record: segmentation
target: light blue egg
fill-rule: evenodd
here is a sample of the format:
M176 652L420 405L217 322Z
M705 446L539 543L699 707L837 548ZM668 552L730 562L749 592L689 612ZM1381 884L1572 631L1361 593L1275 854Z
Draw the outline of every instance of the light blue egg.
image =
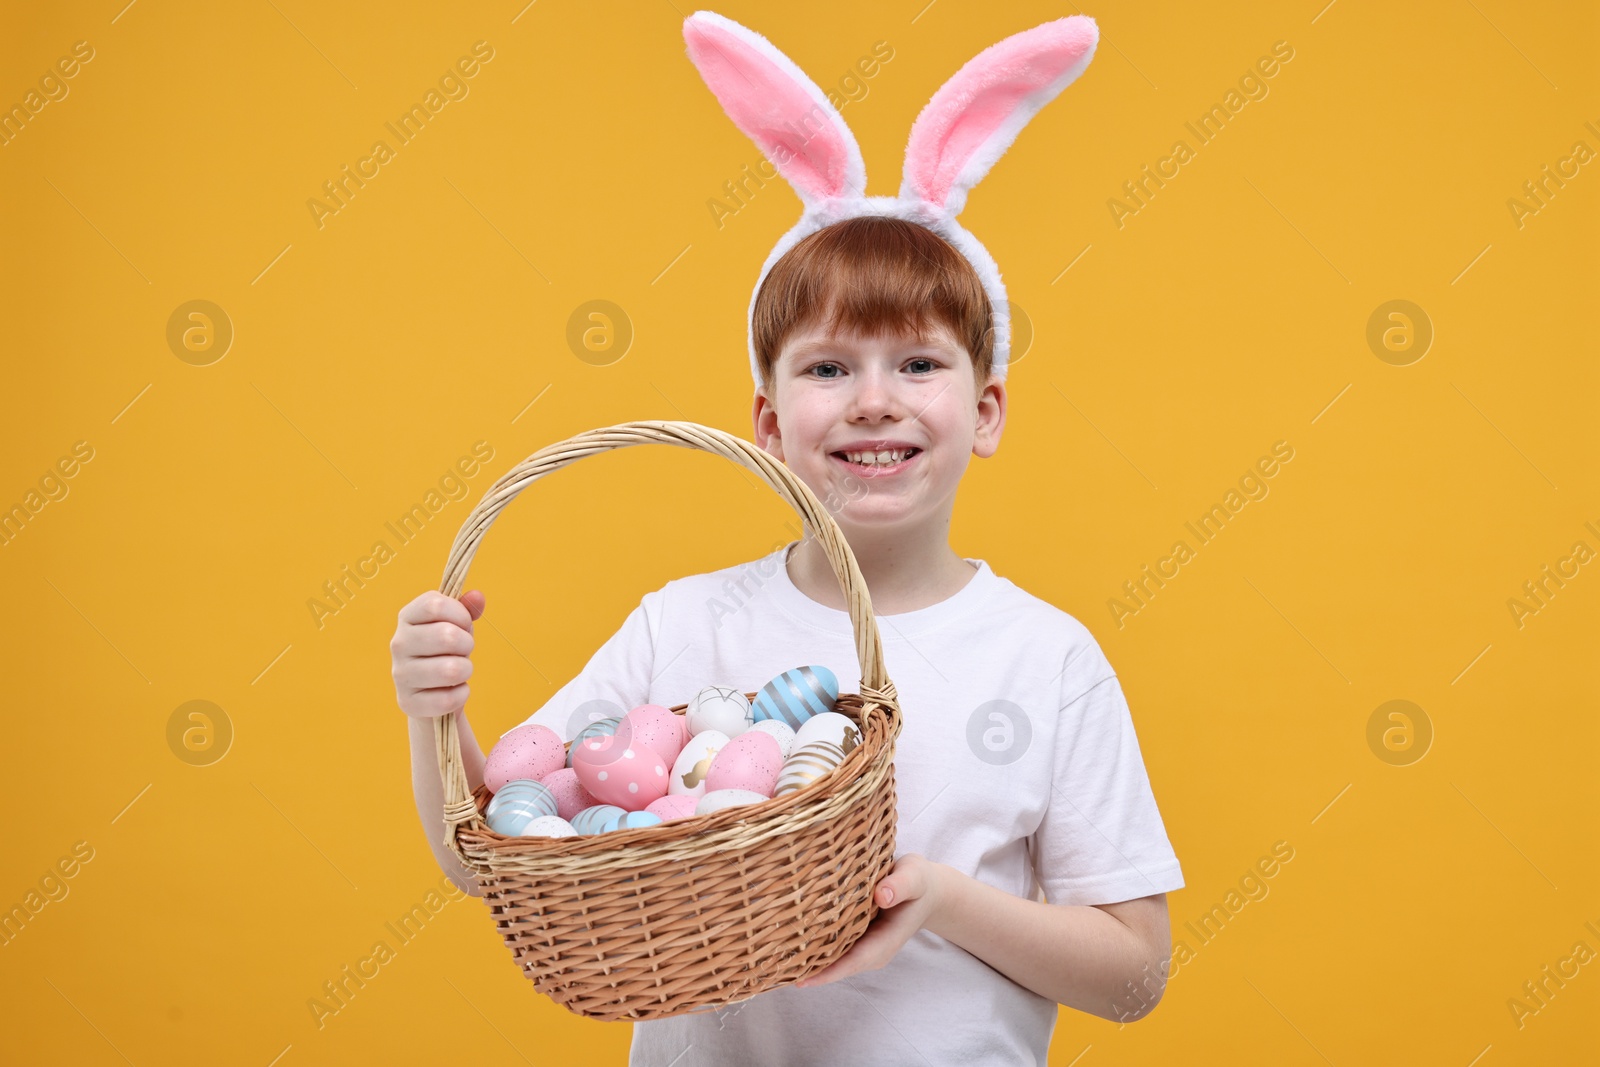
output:
M589 807L577 813L571 821L574 828L580 835L591 835L603 832L608 828L608 824L622 815L627 814L626 810L616 805L599 804Z
M641 810L639 811L627 812L604 825L602 832L641 828L658 825L663 822L661 817L652 812Z
M512 809L536 811L536 815L557 815L558 804L552 791L542 783L531 779L518 779L509 782L494 794L487 806L484 816L496 832L514 835L520 833L520 829L502 831L496 824L497 815Z
M488 827L497 833L509 836L520 836L527 825L538 819L556 814L553 810L536 798L523 799L512 799L487 816Z
M572 767L572 752L580 742L588 738L615 734L620 725L620 717L608 717L593 722L582 729L574 739L567 752L566 767Z
M789 670L768 682L760 691L752 705L754 721L775 720L797 730L803 723L814 715L833 710L839 691L837 678L831 670L818 664Z

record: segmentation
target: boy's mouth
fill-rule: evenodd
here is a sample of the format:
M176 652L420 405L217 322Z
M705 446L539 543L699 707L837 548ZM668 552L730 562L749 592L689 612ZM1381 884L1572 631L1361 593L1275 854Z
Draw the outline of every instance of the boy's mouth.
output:
M923 452L918 447L890 450L855 452L834 452L829 455L862 477L882 477L899 473L908 467Z

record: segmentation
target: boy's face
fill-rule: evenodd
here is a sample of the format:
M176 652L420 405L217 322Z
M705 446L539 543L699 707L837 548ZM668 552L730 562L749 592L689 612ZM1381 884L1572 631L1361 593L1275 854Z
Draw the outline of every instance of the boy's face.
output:
M979 390L970 355L944 324L930 324L928 341L892 334L872 339L853 332L826 333L819 325L796 331L787 339L774 365L771 382L757 390L752 411L757 445L782 461L816 493L848 535L852 531L907 535L931 531L946 539L956 491L972 455L987 458L996 452L1005 416L1005 386L992 378ZM914 450L909 458L870 468L847 460L841 452Z

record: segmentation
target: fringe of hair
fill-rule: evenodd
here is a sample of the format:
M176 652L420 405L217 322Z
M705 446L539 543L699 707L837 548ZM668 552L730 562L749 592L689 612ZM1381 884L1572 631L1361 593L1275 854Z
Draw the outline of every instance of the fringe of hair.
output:
M771 385L775 364L786 340L798 330L820 322L828 330L850 330L872 338L901 333L925 342L932 323L943 323L972 357L975 379L980 388L987 382L993 363L993 322L991 305L974 268L952 245L924 226L887 216L860 216L835 223L805 237L779 259L765 278L753 308L753 341L762 382Z

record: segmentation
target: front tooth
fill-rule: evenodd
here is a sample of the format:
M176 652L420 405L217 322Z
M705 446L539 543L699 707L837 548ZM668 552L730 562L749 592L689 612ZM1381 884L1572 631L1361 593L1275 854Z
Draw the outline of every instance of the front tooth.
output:
M888 465L900 461L906 454L906 450L896 451L860 452L845 453L850 461L866 465Z

